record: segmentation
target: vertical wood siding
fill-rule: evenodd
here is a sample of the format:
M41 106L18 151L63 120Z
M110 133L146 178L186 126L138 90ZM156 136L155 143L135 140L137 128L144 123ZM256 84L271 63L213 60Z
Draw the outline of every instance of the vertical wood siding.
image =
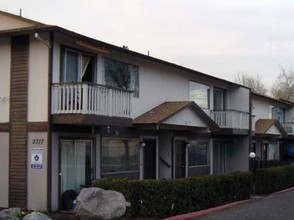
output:
M26 208L27 200L27 112L28 80L28 67L29 45L29 36L19 36L17 37L13 37L11 43L11 70L10 99L11 103L10 110L10 143L9 182L9 207L15 207Z

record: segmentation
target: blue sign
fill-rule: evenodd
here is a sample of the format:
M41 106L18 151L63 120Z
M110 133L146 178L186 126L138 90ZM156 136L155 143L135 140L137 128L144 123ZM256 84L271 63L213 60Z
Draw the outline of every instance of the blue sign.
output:
M34 169L42 169L43 165L43 149L41 148L32 148L31 151L31 168Z

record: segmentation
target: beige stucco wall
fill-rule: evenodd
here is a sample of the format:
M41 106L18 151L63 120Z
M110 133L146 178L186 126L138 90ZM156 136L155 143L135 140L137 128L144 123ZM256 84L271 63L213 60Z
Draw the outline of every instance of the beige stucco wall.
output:
M28 121L33 122L48 121L48 86L49 72L48 74L49 68L49 48L38 40L31 36L29 58L29 67L28 104ZM48 34L44 35L39 34L42 39L49 39Z
M0 69L1 67L0 74L0 123L7 122L9 122L9 105L10 85L10 58L11 54L10 49L10 39L8 38L0 38Z
M0 203L0 207L5 208L3 207L8 207L8 203L9 181L9 133L7 132L0 132L0 141L1 139L0 146L0 151L1 149L0 158Z
M11 17L0 13L0 30L14 29L17 28L27 27L34 26L31 23Z
M48 155L48 149L47 132L29 132L28 135L28 150L27 155L28 161L27 170L28 178L27 176L28 181L27 186L27 206L28 210L34 210L47 211L47 187L48 181L47 177L48 161L47 159ZM40 149L40 158L43 158L41 163L42 167L41 169L32 168L32 164L36 164L32 159L32 154L34 149Z

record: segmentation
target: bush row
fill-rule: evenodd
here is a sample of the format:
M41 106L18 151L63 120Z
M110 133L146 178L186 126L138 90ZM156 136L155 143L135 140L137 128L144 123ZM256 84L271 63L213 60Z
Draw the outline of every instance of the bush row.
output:
M260 169L257 170L255 176L255 190L256 194L267 194L281 190L285 189L291 186L294 186L294 166L292 165L288 165L286 166L274 167L270 168Z
M131 203L131 207L127 209L126 217L148 217L163 218L175 215L192 212L213 207L230 202L249 198L252 187L252 174L248 172L237 172L226 175L202 176L173 180L162 179L160 180L139 180L117 179L105 179L97 180L92 183L93 186L102 188L106 190L113 190L121 192L125 196L127 201Z

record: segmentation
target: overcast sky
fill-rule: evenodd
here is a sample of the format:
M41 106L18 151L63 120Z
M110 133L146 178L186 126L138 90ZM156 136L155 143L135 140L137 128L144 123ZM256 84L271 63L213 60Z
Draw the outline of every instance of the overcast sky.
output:
M281 67L290 70L294 70L294 2L290 0L0 0L0 10L18 15L21 7L22 11L22 16L34 20L48 24L59 26L99 40L119 46L127 45L130 50L146 54L150 51L151 56L171 62L231 81L240 73L251 74L259 74L266 85L270 86L281 72Z

